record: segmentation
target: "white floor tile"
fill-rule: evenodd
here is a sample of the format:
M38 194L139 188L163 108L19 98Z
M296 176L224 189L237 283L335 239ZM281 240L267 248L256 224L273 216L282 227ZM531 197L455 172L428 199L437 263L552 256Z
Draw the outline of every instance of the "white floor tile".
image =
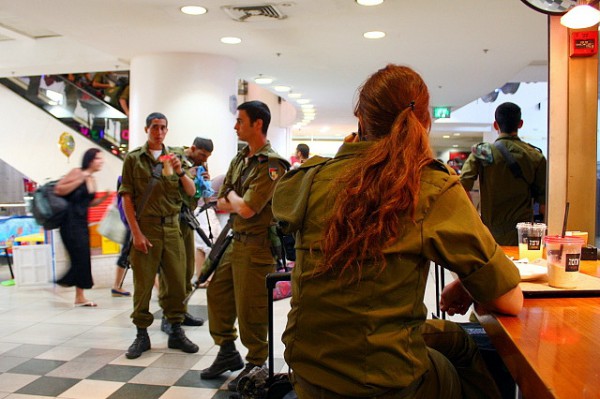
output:
M60 395L60 398L77 399L103 399L108 397L120 388L125 383L111 381L89 380L83 380L72 387Z

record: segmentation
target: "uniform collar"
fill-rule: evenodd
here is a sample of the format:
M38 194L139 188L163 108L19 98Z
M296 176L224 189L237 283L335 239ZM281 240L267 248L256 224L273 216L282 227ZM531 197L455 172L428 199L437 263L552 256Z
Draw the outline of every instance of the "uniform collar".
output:
M151 151L148 146L148 144L146 141L142 146L143 153L144 152L150 154L151 152ZM169 149L166 145L162 144L162 154L164 154L168 153Z
M374 145L374 141L360 141L362 142L348 143L343 143L339 149L335 156L336 159L339 158L349 157L357 155L367 150Z
M254 153L252 157L255 157L259 155L268 155L268 153L271 148L270 142L267 139L267 142ZM241 151L242 155L247 158L249 151L250 153L250 149L248 145L247 144Z
M496 141L503 139L512 140L521 141L518 135L513 135L505 133L500 133L498 139L497 137Z

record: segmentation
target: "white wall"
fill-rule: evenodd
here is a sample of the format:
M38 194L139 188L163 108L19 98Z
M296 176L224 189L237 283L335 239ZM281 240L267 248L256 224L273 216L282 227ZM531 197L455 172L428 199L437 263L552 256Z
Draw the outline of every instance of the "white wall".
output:
M117 176L121 174L122 161L43 111L37 108L5 87L0 85L0 142L0 158L31 179L40 183L50 179L57 179L67 173L70 169L81 165L81 159L85 151L90 148L100 148L104 155L105 163L103 170L95 175L100 191L116 189ZM75 150L68 159L61 151L58 144L60 135L64 132L71 133L75 140Z

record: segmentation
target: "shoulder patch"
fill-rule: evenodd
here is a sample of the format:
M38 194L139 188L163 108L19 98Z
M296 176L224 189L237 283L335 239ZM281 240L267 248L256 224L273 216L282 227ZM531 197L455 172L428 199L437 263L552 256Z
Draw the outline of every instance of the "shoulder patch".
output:
M491 143L483 142L472 146L471 151L474 157L482 162L484 166L490 165L494 162L493 156L492 147Z

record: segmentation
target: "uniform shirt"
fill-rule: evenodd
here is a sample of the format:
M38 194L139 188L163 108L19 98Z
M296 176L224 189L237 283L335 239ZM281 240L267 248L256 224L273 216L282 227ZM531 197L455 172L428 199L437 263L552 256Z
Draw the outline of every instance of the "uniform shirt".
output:
M181 158L183 172L189 175L189 170L194 166L194 162L185 155L185 150L190 147L170 147L169 150ZM195 210L197 206L198 200L194 195L191 196L186 193L182 185L181 184L180 188L182 199L184 204L188 206L191 211Z
M235 191L256 214L248 219L236 217L232 227L233 231L237 233L260 236L268 234L268 229L273 220L271 208L271 200L276 183L289 167L289 163L272 149L268 141L264 146L257 150L255 154L248 158L249 149L248 145L239 151L232 161L219 192L219 198L223 197L231 190Z
M546 160L542 153L534 147L520 140L518 136L509 136L502 133L496 141L500 141L507 149L521 168L524 179L515 177L509 168L501 152L495 146L491 145L491 163L482 161L471 153L463 166L460 178L461 184L470 192L476 179L480 177L480 189L481 217L485 225L489 228L497 242L501 245L518 245L516 223L530 221L533 216L531 186L537 194L535 201L541 204L545 204L546 177Z
M160 162L153 157L148 148L147 143L143 145L129 152L126 157L123 164L122 179L122 183L119 189L119 194L127 193L131 195L135 206L137 219L144 216L159 216L161 217L175 215L179 213L181 207L182 199L179 188L179 178L175 173L170 176L161 176L152 191L140 216L138 212L141 200L149 183L152 178L152 170L154 166ZM163 145L162 155L166 155L169 151Z
M286 346L284 359L301 378L342 395L368 397L379 395L391 389L402 389L421 376L430 368L426 347L419 330L428 312L423 303L430 259L457 273L465 286L477 301L487 302L507 292L520 282L518 270L504 254L483 224L455 175L451 174L443 164L435 162L423 170L418 204L414 223L405 216L399 237L385 252L387 267L382 271L367 262L359 283L347 283L331 272L315 276L313 272L322 258L319 244L339 190L336 178L355 161L360 151L370 148L371 142L344 143L332 161L314 156L297 170L288 172L277 186L273 199L273 214L290 233L296 231L296 263L292 273L292 292L291 309L283 339Z

